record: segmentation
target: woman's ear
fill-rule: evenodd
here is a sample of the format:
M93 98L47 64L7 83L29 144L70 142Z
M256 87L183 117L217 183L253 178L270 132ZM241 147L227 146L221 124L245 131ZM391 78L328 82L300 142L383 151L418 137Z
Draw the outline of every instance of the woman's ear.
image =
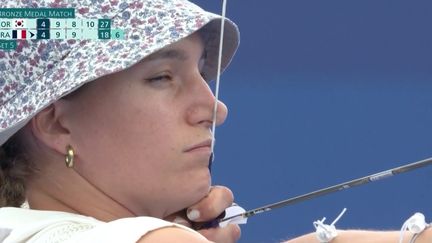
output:
M70 131L66 122L67 116L65 115L67 111L67 107L64 100L60 99L42 110L36 115L31 119L30 124L31 130L37 142L42 144L62 154L65 153L66 146L71 144L71 140Z

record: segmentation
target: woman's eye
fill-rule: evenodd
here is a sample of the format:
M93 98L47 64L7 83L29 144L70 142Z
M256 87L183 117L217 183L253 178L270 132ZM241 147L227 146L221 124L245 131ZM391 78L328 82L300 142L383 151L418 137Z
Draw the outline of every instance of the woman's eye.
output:
M162 75L158 76L147 79L147 81L152 82L166 81L170 81L172 80L171 76L167 75Z

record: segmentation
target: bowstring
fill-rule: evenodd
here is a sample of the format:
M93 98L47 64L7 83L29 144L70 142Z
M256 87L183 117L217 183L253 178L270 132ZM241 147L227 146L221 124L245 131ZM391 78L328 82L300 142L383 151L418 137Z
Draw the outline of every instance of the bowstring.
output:
M211 171L211 166L214 160L214 156L215 138L217 113L219 92L220 83L220 79L222 60L223 43L224 37L224 33L226 14L226 6L227 0L223 0L222 9L221 19L220 32L219 48L218 59L217 73L216 77L215 90L215 101L213 109L212 124L212 132L211 151L211 155L209 163L209 168Z

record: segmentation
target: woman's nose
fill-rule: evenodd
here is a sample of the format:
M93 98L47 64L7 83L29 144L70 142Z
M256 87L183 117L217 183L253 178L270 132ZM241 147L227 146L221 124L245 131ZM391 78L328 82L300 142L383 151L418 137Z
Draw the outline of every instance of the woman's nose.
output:
M218 100L217 103L216 123L216 125L220 125L223 124L227 117L228 112L228 108L227 107L223 102Z
M191 103L187 112L188 120L191 124L202 124L210 128L214 119L213 114L214 112L216 99L213 93L207 83L201 77L201 81L193 85L192 93L189 94L190 99ZM216 117L215 116L216 125L220 125L226 120L228 112L227 107L223 102L217 100Z

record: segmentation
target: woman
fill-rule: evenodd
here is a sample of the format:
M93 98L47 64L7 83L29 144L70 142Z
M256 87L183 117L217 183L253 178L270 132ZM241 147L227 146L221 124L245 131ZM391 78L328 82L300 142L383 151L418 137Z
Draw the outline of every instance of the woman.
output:
M74 40L20 41L16 50L8 52L0 51L1 117L0 141L2 148L0 186L1 195L0 224L0 241L12 242L206 242L210 240L222 242L235 242L240 234L238 226L231 225L227 227L199 231L209 239L188 228L161 219L169 219L189 224L182 216L187 208L189 220L202 221L213 219L232 203L232 193L225 187L211 187L209 168L211 128L215 98L206 83L215 77L220 18L204 11L186 0L104 1L46 1L8 1L3 7L72 7L76 8L76 18L112 18L112 26L126 30L125 40L100 41L96 40L72 41ZM235 25L227 19L222 67L227 66L238 45L238 32ZM216 124L221 124L226 118L227 108L219 101ZM26 199L30 209L19 208Z

